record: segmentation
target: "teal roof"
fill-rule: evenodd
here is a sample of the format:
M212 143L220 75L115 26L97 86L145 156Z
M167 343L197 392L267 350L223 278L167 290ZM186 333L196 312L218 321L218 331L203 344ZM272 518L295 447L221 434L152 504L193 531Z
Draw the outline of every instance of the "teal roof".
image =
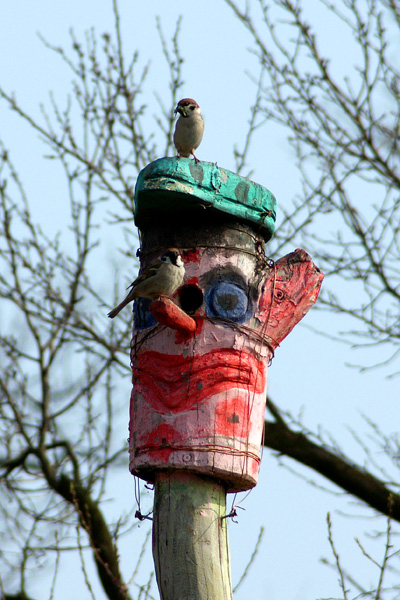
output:
M182 211L198 211L204 208L229 214L251 225L262 234L266 241L272 237L275 228L276 210L276 199L269 190L258 184L209 162L196 162L192 159L184 158L161 158L147 165L139 174L135 190L135 223L139 228L164 215Z

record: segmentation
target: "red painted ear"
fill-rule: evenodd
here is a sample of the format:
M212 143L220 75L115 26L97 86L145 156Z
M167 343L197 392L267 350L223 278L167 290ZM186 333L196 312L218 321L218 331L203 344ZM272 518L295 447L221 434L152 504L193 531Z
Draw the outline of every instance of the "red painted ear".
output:
M260 317L263 322L263 333L270 338L272 347L276 348L308 311L316 301L319 293L324 275L314 264L308 254L303 249L298 249L278 260L273 266L265 281L259 304Z

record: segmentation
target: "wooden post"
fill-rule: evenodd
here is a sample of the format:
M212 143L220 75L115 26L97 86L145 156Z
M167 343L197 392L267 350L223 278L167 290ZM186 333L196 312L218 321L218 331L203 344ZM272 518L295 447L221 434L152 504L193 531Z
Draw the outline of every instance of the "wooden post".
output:
M156 474L153 531L153 554L161 600L206 598L218 600L231 600L232 596L227 528L226 509L226 488L215 479L203 478L185 470L174 470Z
M265 188L209 163L196 163L189 159L159 159L142 171L137 181L135 219L141 233L140 259L144 268L169 247L178 247L185 264L185 280L172 299L149 301L140 298L135 304L131 358L133 378L130 426L130 468L132 473L155 484L153 550L158 584L162 600L228 600L232 598L226 523L226 493L245 490L256 485L259 471L267 382L267 368L277 346L316 301L323 276L304 250L297 250L275 262L265 259L265 242L273 235L275 215L275 198Z

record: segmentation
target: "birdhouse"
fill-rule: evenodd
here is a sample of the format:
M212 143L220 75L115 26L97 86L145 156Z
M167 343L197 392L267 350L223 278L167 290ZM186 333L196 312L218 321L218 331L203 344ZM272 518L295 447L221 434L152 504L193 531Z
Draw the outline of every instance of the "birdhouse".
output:
M276 348L317 299L323 276L304 250L296 250L280 260L266 259L265 244L273 236L276 213L275 198L266 188L210 163L181 158L163 158L148 165L139 175L135 195L136 206L135 221L140 231L140 261L144 269L169 248L178 248L185 265L185 279L171 299L152 300L141 298L134 303L134 328L131 349L133 381L130 415L130 471L147 482L154 482L158 474L177 470L217 479L230 492L249 489L258 482L267 385L267 372Z

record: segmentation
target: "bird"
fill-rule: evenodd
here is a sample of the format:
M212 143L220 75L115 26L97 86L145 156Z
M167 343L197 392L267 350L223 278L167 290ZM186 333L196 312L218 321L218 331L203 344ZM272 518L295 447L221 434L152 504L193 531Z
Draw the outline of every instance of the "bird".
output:
M157 260L142 271L129 287L130 291L124 300L116 307L108 313L108 318L113 318L128 304L132 301L138 298L147 298L154 299L163 296L170 296L179 288L183 281L185 272L184 264L181 256L179 252L176 248L170 248Z
M175 109L174 114L180 113L176 125L174 135L174 144L178 153L178 157L187 157L193 156L196 162L199 162L194 152L201 143L204 131L204 122L200 108L196 101L191 98L185 98L179 101Z

